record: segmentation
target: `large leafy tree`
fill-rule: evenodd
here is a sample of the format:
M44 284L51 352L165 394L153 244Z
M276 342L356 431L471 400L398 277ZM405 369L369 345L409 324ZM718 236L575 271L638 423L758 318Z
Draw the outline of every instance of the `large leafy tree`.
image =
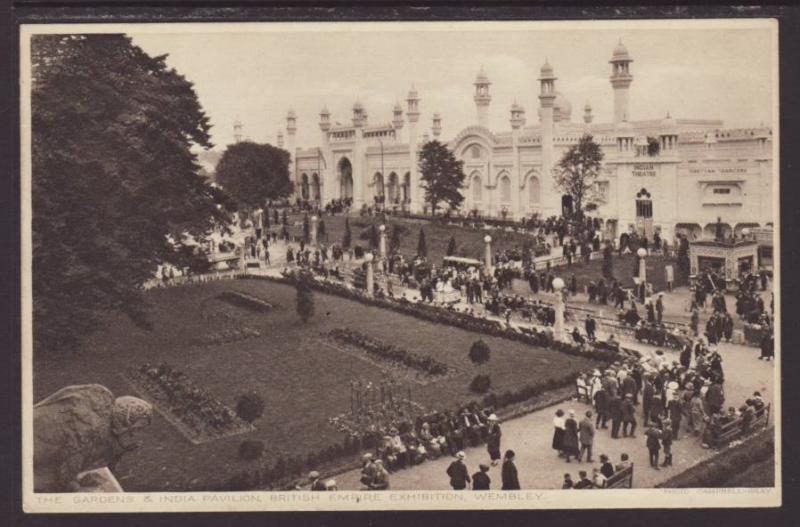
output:
M586 204L596 195L596 181L601 169L601 165L604 155L600 147L589 134L585 134L578 143L566 151L553 171L556 187L562 192L572 197L573 211L577 218L581 218Z
M259 208L268 200L280 199L291 194L293 187L289 173L290 157L289 152L268 144L260 144L244 141L227 146L216 168L216 179L225 190L243 209L248 210Z
M461 192L466 177L463 171L463 161L457 160L444 144L435 140L424 144L420 152L419 169L421 176L421 185L425 191L425 202L430 204L432 212L435 213L440 203L444 202L451 208L458 208L465 199Z
M151 57L123 35L40 35L32 38L32 199L34 340L38 350L72 350L98 325L98 312L119 309L145 328L148 324L140 287L162 263L201 268L208 262L193 242L202 242L213 227L227 224L223 192L210 186L202 175L192 147L210 148L209 124L190 82L165 64L165 56Z

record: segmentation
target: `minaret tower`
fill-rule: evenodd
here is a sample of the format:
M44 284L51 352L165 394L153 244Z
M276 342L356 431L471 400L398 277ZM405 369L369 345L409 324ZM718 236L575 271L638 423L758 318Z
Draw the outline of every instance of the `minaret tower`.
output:
M553 105L556 97L555 86L556 77L552 68L547 60L540 70L540 92L539 96L540 104L540 117L542 162L541 169L543 177L542 192L542 203L551 208L548 212L558 211L558 205L554 199L547 199L548 194L552 194L550 190L552 180L550 176L554 162L554 153L553 136L554 132L553 117Z
M318 156L317 163L321 185L320 192L320 198L323 203L327 202L332 197L327 195L328 189L333 187L333 184L329 185L325 184L326 180L326 172L327 166L323 160L331 159L328 142L329 138L328 133L331 127L330 118L330 113L325 105L319 115L319 126L321 133L321 140L320 147L318 151Z
M407 96L407 109L406 114L409 124L408 128L409 140L409 162L410 180L409 197L411 201L411 208L414 212L421 210L421 192L419 187L417 159L418 150L417 139L417 124L420 115L419 108L419 96L413 85Z
M296 181L297 176L296 161L295 136L297 129L296 121L297 119L294 111L291 107L287 113L286 119L287 143L287 149L290 154L291 167L290 170L293 175L292 181Z
M591 124L593 120L592 108L591 105L587 102L584 108L584 117L583 115L584 123L587 125Z
M396 103L393 109L393 117L392 124L396 134L396 138L399 142L401 133L404 123L403 114L403 110L399 102Z
M491 99L489 92L489 87L491 84L482 67L474 83L475 89L474 102L475 100L477 111L477 121L479 125L488 128L489 124L489 116L488 112Z
M610 62L612 69L610 80L614 93L614 123L618 124L624 121L630 121L628 104L629 96L629 87L633 80L633 76L630 74L629 65L633 61L630 57L626 48L620 41L613 52Z
M242 123L237 119L236 119L233 126L234 132L234 143L238 143L242 141Z
M438 112L433 114L432 123L432 132L434 139L438 139L441 134L442 128L442 123L440 114Z
M514 181L515 189L521 188L522 176L520 168L519 139L520 130L525 124L525 113L523 108L515 101L512 105L510 111L510 122L512 130L512 180ZM515 192L515 209L512 216L519 218L524 214L523 209L522 192Z
M277 133L277 147L282 149L284 146L284 137L282 131L279 130Z

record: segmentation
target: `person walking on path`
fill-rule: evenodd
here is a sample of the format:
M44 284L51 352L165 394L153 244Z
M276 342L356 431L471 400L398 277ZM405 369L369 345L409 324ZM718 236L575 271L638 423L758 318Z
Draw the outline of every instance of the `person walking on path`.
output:
M609 415L612 422L611 437L616 440L619 436L620 425L622 420L622 402L620 398L617 394L611 394L609 398L608 409L609 407Z
M579 448L578 429L578 424L575 418L575 414L574 410L569 410L569 417L565 420L564 433L564 440L563 447L566 460L569 464L571 456L578 458L580 454Z
M552 448L557 451L559 456L563 456L564 446L564 430L565 422L564 413L560 408L556 412L553 422L554 426L554 432L552 442Z
M663 292L660 292L657 297L655 307L656 315L656 319L659 324L662 322L664 308L663 299Z
M658 466L660 448L661 432L657 427L651 426L645 431L646 441L646 445L649 452L649 461L652 468L659 470L659 464Z
M668 419L672 426L672 439L677 440L679 439L679 433L684 411L684 405L680 397L680 393L676 391L673 395L673 399L668 402L667 411Z
M664 459L662 467L672 466L672 454L671 449L673 438L673 431L670 418L663 421L663 427L661 440L664 453Z
M466 465L464 464L465 454L463 451L459 451L456 455L457 459L452 462L447 469L446 473L450 478L450 484L453 490L464 490L471 481Z
M513 461L515 456L514 450L507 450L505 454L501 472L502 480L502 490L520 490L520 486L517 469Z
M586 454L586 462L592 462L592 450L593 440L595 433L595 427L592 421L592 411L587 411L584 417L579 424L579 431L580 451L578 457L578 461L581 462L585 451Z
M473 474L472 479L473 485L471 490L490 490L491 478L488 476L489 466L485 464L479 464L479 471Z
M601 382L598 387L593 396L594 405L597 415L595 427L604 429L608 428L607 424L609 413L608 394Z
M491 461L491 465L496 466L501 459L500 446L502 432L498 422L497 424L498 419L495 414L491 414L488 418L489 424L487 443L487 448Z
M632 394L626 394L624 399L621 404L622 429L623 437L628 437L635 438L635 432L637 424L635 416L635 408L633 402L633 398Z

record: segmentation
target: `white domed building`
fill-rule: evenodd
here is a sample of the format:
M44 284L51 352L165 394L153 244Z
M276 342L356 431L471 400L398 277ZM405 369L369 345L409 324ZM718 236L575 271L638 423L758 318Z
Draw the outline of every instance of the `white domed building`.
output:
M629 93L633 81L631 56L621 41L612 51L610 81L614 103L613 122L595 122L590 103L585 104L580 122L573 122L572 104L556 87L555 69L546 60L539 73L538 122L528 124L525 109L515 102L509 110L509 128L490 130L488 115L491 99L489 75L481 68L474 81L475 123L450 138L440 138L442 118L438 113L428 113L429 125L420 130L421 98L412 86L402 107L399 102L392 109L392 122L369 124L366 108L358 101L353 105L350 125L332 124L329 110L323 108L319 113L320 144L295 149L296 116L291 110L287 117L287 147L291 154L298 198L324 204L336 199L350 199L356 208L381 202L389 209L423 212L424 204L417 163L422 140L429 133L445 143L464 164L465 179L463 213L519 219L536 213L544 217L561 214L572 207L571 199L555 189L551 171L564 152L588 132L604 150L603 172L597 183L596 209L591 214L604 220L607 236L616 236L632 228L650 237L658 230L669 240L678 230L698 236L712 233L719 216L727 228L739 232L746 227L765 226L772 223L772 133L770 128L725 129L722 121L666 117L635 119L629 114Z

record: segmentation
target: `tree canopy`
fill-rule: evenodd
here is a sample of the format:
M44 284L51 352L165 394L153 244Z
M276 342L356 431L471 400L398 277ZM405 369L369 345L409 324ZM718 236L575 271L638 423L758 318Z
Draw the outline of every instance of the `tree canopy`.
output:
M596 181L601 169L601 165L604 155L600 147L589 134L585 134L578 143L566 151L553 171L556 187L562 192L572 197L573 210L578 218L582 217L585 206L589 200L593 199L596 191Z
M420 152L419 169L421 176L421 185L425 191L425 202L430 204L432 212L435 213L440 203L445 202L451 208L458 208L464 200L461 190L466 176L463 171L463 161L457 160L444 144L435 140L424 144Z
M201 268L209 262L197 248L213 227L227 224L223 192L210 186L201 173L193 148L210 148L209 123L191 83L165 64L165 56L150 57L125 35L98 34L94 35L40 35L32 37L32 197L34 342L38 349L74 349L97 325L98 311L122 310L141 326L148 326L140 289L162 263Z
M216 168L216 180L241 207L249 209L259 208L268 200L280 199L291 194L293 187L290 178L289 166L291 158L289 152L268 144L260 144L244 141L227 146Z

